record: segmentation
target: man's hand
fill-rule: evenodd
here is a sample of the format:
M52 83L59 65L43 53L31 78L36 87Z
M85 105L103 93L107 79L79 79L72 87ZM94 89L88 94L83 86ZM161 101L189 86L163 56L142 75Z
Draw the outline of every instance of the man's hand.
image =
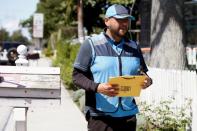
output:
M119 89L117 85L113 85L105 83L102 83L98 85L97 92L100 93L104 94L111 97L118 95L118 91Z
M152 85L152 79L148 76L146 74L146 77L144 83L142 85L142 89L145 89L151 85Z

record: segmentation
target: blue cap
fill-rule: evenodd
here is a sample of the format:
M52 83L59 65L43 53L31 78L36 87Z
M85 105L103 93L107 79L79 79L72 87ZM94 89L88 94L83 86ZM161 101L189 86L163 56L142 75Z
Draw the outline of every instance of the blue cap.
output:
M128 10L123 6L121 5L115 4L111 6L107 9L105 16L105 18L108 18L113 17L117 19L123 19L127 18L133 20L135 20L135 18L129 14Z

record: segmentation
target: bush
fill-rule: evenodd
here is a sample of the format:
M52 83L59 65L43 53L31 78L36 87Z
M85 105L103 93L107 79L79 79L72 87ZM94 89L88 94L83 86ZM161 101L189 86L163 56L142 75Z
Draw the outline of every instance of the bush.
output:
M52 49L48 48L44 48L43 53L46 57L50 57L54 55Z
M59 66L61 70L61 79L62 79L64 84L67 85L68 90L69 89L76 90L78 89L73 85L72 80L72 78L73 64L79 49L80 45L81 44L76 44L74 45L65 40L60 40L62 41L57 42L57 44L56 48L57 52L55 60L53 61L53 65L55 66Z
M77 36L77 26L75 27L70 26L70 27L63 28L62 30L62 34L66 40L67 39L73 38Z
M146 102L142 102L138 105L141 109L139 116L139 117L144 119L145 123L145 125L138 128L141 128L138 130L147 131L153 131L151 130L158 131L185 131L187 126L189 126L191 123L190 108L191 110L191 100L187 99L186 104L179 108L174 106L173 103L175 100L173 97L172 99L163 101L155 105L153 104L147 104Z
M85 91L82 89L80 89L78 90L74 92L73 91L72 97L74 102L76 102L82 112L84 111L85 103Z

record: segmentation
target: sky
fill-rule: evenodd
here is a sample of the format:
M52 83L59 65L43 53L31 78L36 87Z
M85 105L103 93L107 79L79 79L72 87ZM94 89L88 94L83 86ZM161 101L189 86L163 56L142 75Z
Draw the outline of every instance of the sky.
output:
M10 34L14 33L12 32L21 28L19 26L20 21L27 19L35 12L37 3L40 1L38 0L0 0L0 28L5 28ZM22 29L22 33L30 39L29 34L27 29Z

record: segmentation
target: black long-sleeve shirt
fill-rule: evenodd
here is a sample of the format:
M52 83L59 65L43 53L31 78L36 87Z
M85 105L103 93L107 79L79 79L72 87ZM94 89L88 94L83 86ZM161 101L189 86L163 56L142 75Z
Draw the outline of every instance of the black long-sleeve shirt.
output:
M95 83L92 79L91 81L92 77L90 72L85 72L80 70L76 68L74 68L72 76L73 76L73 80L74 84L86 90L87 91L91 91L96 92L97 90L97 86L98 88L99 83Z

